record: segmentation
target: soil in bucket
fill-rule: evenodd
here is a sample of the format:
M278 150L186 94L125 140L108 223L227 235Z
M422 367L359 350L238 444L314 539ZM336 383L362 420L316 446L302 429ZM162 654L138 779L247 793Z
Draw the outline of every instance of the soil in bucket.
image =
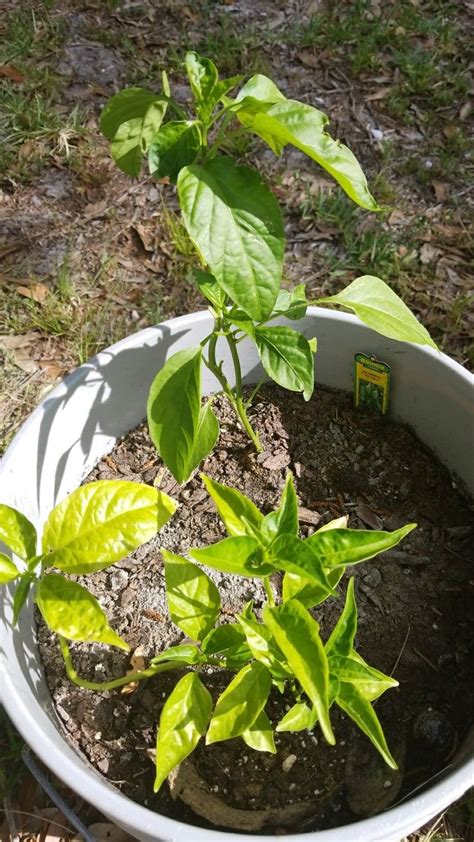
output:
M126 796L158 812L197 825L275 833L306 831L340 826L380 811L423 785L449 764L469 729L474 708L472 578L473 506L466 492L410 430L376 414L354 410L351 395L318 387L308 404L299 396L270 385L261 390L250 414L265 450L256 455L223 398L213 404L222 424L219 442L201 470L219 481L237 487L267 513L277 505L288 469L293 472L299 500L303 537L335 517L349 515L349 527L393 530L411 521L419 526L395 549L348 570L356 579L358 614L357 650L370 664L398 679L400 685L377 701L376 710L401 771L394 774L346 716L330 711L338 744L328 747L317 724L312 731L276 734L277 755L252 751L240 738L206 747L203 742L172 780L172 795L167 784L153 795L155 730L164 701L183 672L167 673L140 684L134 692L92 693L69 683L56 642L39 620L38 631L41 654L54 706L72 745ZM126 638L137 657L147 659L184 639L168 618L160 546L179 553L220 540L226 533L197 475L181 489L160 462L143 424L120 440L86 480L123 478L157 485L181 503L177 513L156 538L117 565L86 577L75 577L98 597L116 631ZM86 678L97 681L118 677L130 668L130 655L98 645L77 644L71 648L77 670ZM250 598L258 612L266 596L259 582L207 570L220 589L223 608L222 621L231 622ZM313 610L326 640L343 606L344 578L340 596ZM294 701L275 690L266 709L275 724ZM202 677L215 699L228 683L231 674L204 670Z

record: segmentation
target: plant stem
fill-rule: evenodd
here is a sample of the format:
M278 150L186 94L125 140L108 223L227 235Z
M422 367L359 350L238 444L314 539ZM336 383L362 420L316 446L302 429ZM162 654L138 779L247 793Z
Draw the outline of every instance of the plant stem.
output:
M97 691L108 691L146 678L150 678L160 673L172 670L183 666L182 664L170 663L162 663L144 670L135 672L131 672L126 675L108 682L95 682L89 681L80 677L75 669L73 664L69 647L64 637L58 635L59 644L64 661L68 678L74 683L82 688Z
M271 584L270 580L270 576L265 576L267 577L263 577L263 582L268 601L269 606L275 606L275 598Z
M242 377L240 361L236 345L236 341L231 333L226 333L226 338L230 349L235 375L235 385L234 392L235 396L234 405L235 409L244 428L254 445L257 452L262 452L263 448L260 442L258 434L253 428L248 418L246 410L249 404L244 402L242 394Z
M247 399L244 404L246 409L250 407L252 403L258 392L267 379L268 378L264 377L258 382Z

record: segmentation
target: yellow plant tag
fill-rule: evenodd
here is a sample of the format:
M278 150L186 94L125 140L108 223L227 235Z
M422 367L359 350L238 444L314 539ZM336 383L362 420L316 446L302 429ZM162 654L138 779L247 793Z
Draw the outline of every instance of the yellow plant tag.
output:
M355 358L355 388L354 392L355 406L359 408L364 408L379 411L382 415L388 411L391 369L389 365L363 353L356 353Z

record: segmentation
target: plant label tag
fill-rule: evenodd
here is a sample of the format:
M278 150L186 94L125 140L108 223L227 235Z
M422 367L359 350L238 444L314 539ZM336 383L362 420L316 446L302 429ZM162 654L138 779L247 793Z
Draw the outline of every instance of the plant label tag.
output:
M363 353L356 353L355 358L355 388L354 392L355 406L359 408L364 408L385 414L388 410L391 369L389 365Z

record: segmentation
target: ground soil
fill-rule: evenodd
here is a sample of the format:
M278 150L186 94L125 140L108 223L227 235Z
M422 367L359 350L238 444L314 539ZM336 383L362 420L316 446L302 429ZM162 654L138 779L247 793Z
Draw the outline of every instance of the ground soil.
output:
M253 810L310 801L314 809L293 828L302 831L339 825L379 810L425 782L449 763L469 729L469 712L474 709L471 642L473 621L469 600L472 583L468 555L474 520L470 505L461 488L410 431L376 415L355 411L349 395L318 388L310 403L275 387L264 387L251 413L265 450L256 456L222 400L215 403L222 424L218 446L202 467L206 473L243 491L266 513L276 506L288 468L294 473L301 510L303 536L329 520L347 513L350 527L394 529L410 521L419 525L398 548L354 568L359 618L357 649L369 663L397 678L400 684L375 704L400 768L400 775L393 775L369 744L341 714L332 716L338 741L335 750L326 745L319 729L277 736L277 755L253 752L239 739L206 747L201 743L194 755L195 767L211 789L235 808ZM98 596L114 627L146 659L182 639L182 633L168 620L159 547L183 553L191 546L204 545L222 538L223 530L197 476L180 490L157 457L144 425L119 442L113 452L102 461L89 479L121 477L155 484L179 500L181 508L156 539L110 569L80 579ZM172 802L166 784L158 795L153 795L153 755L157 722L163 703L178 677L171 674L145 682L133 693L92 693L73 686L66 679L56 643L40 623L39 632L41 654L56 710L73 745L127 796L158 811L193 823L206 824L179 801ZM122 674L129 666L128 655L99 646L74 645L73 654L78 671L88 679L105 680ZM254 598L257 612L265 597L259 584L209 571L221 589L224 622L231 621L247 599ZM326 640L342 607L342 595L313 610ZM266 708L272 720L278 722L291 700L275 692ZM228 682L229 675L215 672L203 676L215 698Z

